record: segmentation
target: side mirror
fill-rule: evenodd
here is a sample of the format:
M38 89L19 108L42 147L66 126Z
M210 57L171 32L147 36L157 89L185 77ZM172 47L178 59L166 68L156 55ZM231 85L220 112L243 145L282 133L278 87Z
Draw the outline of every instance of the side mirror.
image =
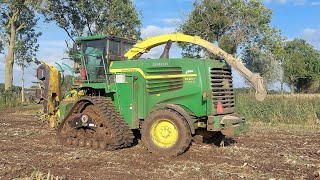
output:
M72 49L70 49L69 53L72 54L74 54L79 53L80 49L79 51L79 44L78 43L74 43Z

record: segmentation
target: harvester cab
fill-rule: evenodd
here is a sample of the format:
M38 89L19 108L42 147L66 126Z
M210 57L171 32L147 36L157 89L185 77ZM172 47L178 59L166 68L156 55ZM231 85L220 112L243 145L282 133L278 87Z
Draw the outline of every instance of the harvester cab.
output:
M223 135L232 136L248 131L248 125L243 117L239 117L236 112L235 97L233 86L231 67L240 72L253 86L256 90L256 99L260 101L267 97L261 76L253 73L242 64L240 60L227 53L213 44L198 37L181 34L167 34L146 39L137 43L131 40L107 36L92 36L78 38L69 55L74 62L73 72L81 75L74 83L74 88L65 98L61 98L61 85L58 75L58 69L44 63L37 70L46 76L38 76L39 81L48 85L41 87L45 101L45 114L52 127L57 129L57 133L62 142L68 145L109 150L113 150L130 146L133 142L133 129L140 130L142 142L152 152L161 156L175 156L181 154L189 147L192 138L198 131L213 134L218 132ZM217 56L222 60L182 58L169 58L169 52L172 42L179 42L192 43L200 46ZM166 43L163 53L158 59L141 59L140 56L153 48Z
M112 36L93 36L89 37L78 38L74 44L69 56L73 59L74 63L74 71L81 74L81 79L76 82L76 84L85 83L103 83L108 81L109 66L112 61L121 61L126 59L124 55L135 43L135 41L127 39L119 38Z

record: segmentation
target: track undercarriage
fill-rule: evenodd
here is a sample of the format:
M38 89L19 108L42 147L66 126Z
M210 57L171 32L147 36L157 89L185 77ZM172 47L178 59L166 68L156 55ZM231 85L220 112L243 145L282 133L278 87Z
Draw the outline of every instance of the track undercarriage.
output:
M113 105L112 101L104 97L84 97L74 106L65 120L58 128L58 136L61 141L65 144L75 146L85 147L97 149L108 150L114 150L123 148L131 145L134 137L132 131L124 121L114 105Z

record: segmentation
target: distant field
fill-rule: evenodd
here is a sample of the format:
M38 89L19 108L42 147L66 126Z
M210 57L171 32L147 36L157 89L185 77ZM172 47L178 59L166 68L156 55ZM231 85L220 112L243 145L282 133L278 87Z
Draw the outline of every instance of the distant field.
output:
M288 94L282 94L284 95L278 94L269 94L268 96L278 97L291 98L302 98L300 97L307 98L320 98L320 94L292 94L294 95Z
M320 94L298 94L292 95L286 94L282 95L278 94L274 94L268 95L266 99L262 102L256 101L253 93L237 93L236 96L237 112L241 115L247 118L248 121L252 123L259 122L271 124L289 124L311 126L315 125L320 127L320 123L317 117L317 112L320 117ZM28 96L26 97L27 103L22 104L21 102L20 93L14 92L8 92L6 93L0 93L0 108L22 108L32 101L34 101Z
M27 104L35 101L33 94L34 93L26 93L25 96L25 103L21 103L21 95L20 91L15 90L9 91L5 91L5 92L0 90L0 108L7 108L23 106Z
M251 122L260 122L274 124L286 124L309 125L318 125L319 121L316 114L320 112L320 94L307 94L285 95L268 95L266 99L262 102L256 101L253 94L238 93L237 96L237 101L236 101L238 113L244 116Z

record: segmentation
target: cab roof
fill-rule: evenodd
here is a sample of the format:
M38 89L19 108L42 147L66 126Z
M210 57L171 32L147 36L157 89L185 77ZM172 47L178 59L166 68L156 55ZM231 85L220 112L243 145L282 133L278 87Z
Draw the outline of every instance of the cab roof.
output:
M95 36L90 36L78 37L76 40L77 42L82 41L98 40L101 39L108 39L118 41L122 41L130 43L136 43L136 40L132 39L121 38L119 37L114 36L102 35L93 35Z

